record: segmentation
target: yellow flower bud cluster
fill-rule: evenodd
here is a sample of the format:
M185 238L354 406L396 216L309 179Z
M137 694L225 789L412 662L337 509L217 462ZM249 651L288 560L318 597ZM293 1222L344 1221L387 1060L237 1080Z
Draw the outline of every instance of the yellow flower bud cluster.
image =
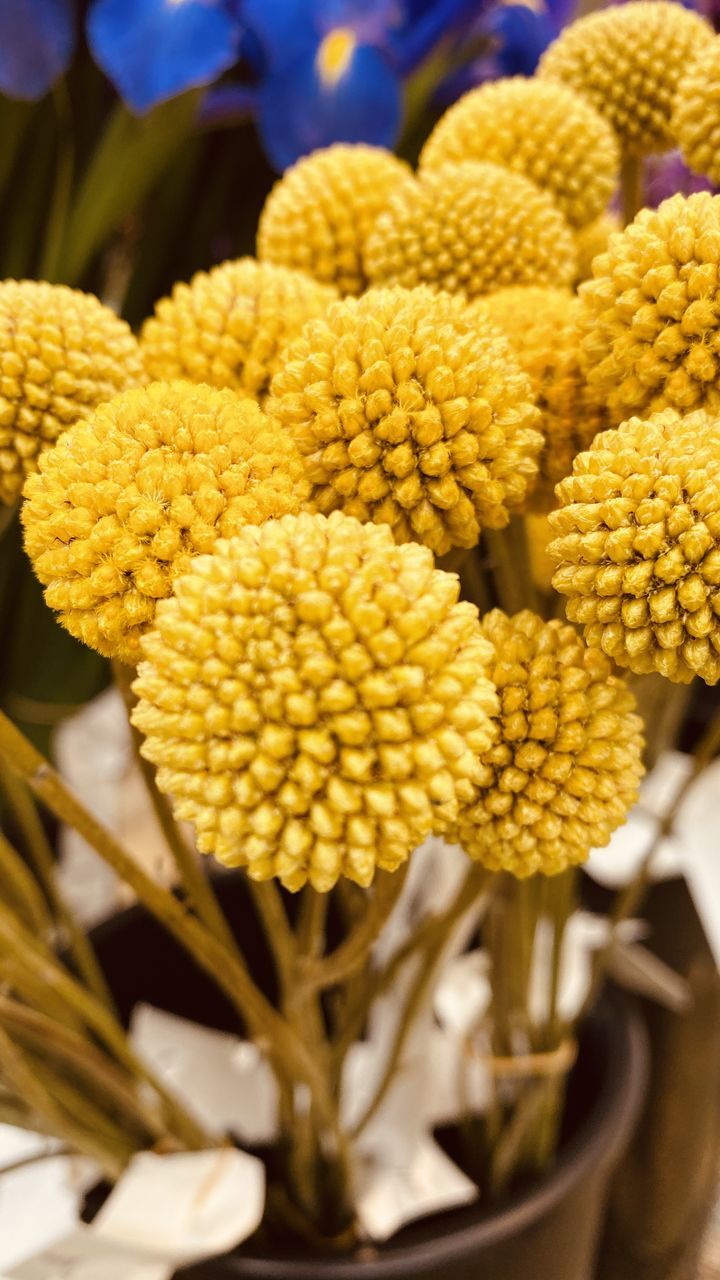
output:
M358 519L390 525L397 542L416 538L441 556L453 546L475 546L483 524L496 529L507 523L509 510L521 506L537 473L536 459L543 442L529 384L501 333L486 321L470 318L461 300L426 289L372 289L364 297L337 302L323 319L311 322L286 354L286 364L274 380L266 410L291 434L305 460L315 505L323 514L339 508Z
M587 311L587 333L582 346L589 382L605 397L612 420L616 423L629 415L671 407L683 412L702 406L714 409L720 402L720 199L705 192L685 197L678 194L664 201L657 209L643 209L625 230L611 238L607 252L594 259L594 278L581 285L579 292Z
M575 241L578 259L577 270L577 283L588 280L592 275L592 264L595 257L608 249L610 237L613 233L620 230L620 222L618 216L610 211L606 211L592 222L577 230L575 234Z
M468 161L491 162L524 175L549 194L570 223L582 227L600 215L613 194L619 177L619 153L615 134L603 118L580 95L561 83L517 77L489 82L464 95L440 119L420 154L420 168L437 169L446 164Z
M142 384L145 375L137 343L127 324L93 296L65 286L27 280L0 282L0 504L13 505L20 496L26 476L36 469L38 456L73 422L88 415L99 404L126 388Z
M573 234L551 197L527 178L494 164L466 162L422 171L413 185L395 191L368 238L365 259L367 274L371 281L412 287L422 283L471 298L514 284L545 284L570 285L576 276L577 260Z
M253 880L277 877L292 891L309 881L316 890L329 891L341 875L368 886L377 867L394 871L431 831L446 824L469 797L493 735L490 720L498 702L486 673L493 651L480 634L475 607L458 601L458 578L436 569L430 551L414 544L396 547L388 530L335 513L330 518L306 513L245 528L235 539L217 541L211 555L198 557L157 611L156 629L147 636L135 690L139 698L133 721L145 737L143 752L158 768L158 786L172 796L176 816L195 824L198 847L228 865L246 865Z
M716 38L703 47L690 64L679 84L672 117L673 134L689 167L698 174L705 175L717 186L720 182L720 38Z
M471 305L471 313L482 312L505 333L531 383L533 395L541 414L540 429L544 437L544 447L539 460L540 480L528 499L527 508L534 511L547 511L554 505L554 486L570 472L575 454L588 447L596 433L608 425L603 398L595 388L589 386L581 368L580 357L582 303L567 290L528 286L501 290Z
M582 625L588 643L601 649L620 665L641 674L657 671L674 682L687 683L697 674L710 685L720 681L720 420L701 409L683 418L670 409L644 420L633 418L596 438L589 451L576 457L572 475L558 485L559 508L549 518L557 539L548 548L559 566L552 582L558 592L568 597L567 616Z
M298 510L308 491L301 459L291 442L261 412L254 402L229 392L185 383L155 384L119 395L67 430L41 459L39 472L28 479L22 515L27 550L38 578L46 586L45 597L69 632L102 653L133 665L138 661L140 636L153 623L157 602L170 594L173 581L192 555L209 551L218 536L230 536L246 525Z
M693 58L713 37L712 29L702 17L672 0L634 0L588 14L566 27L541 58L538 76L567 84L586 98L615 130L626 153L642 155L665 150L672 146L671 113L679 82Z
M638 784L643 773L641 720L635 713L635 700L623 680L613 675L611 662L596 649L586 647L572 626L555 621L545 622L527 609L511 618L496 609L482 619L481 631L494 647L495 661L490 673L499 695L498 740L481 758L481 777L471 804L463 806L452 833L471 857L493 870L503 870L521 878L535 873L554 874L585 860L593 847L605 845L636 799Z
M337 295L334 289L316 282L301 272L245 258L222 264L208 272L198 272L189 284L177 283L170 296L157 302L154 316L146 321L141 334L142 353L150 376L159 380L185 379L218 387L229 388L263 401L273 375L281 365L282 352L289 341L299 334L306 320L322 314Z
M336 144L303 158L290 168L276 184L268 197L260 218L257 242L258 257L263 261L301 269L317 279L335 285L342 294L360 294L367 285L363 257L366 239L376 220L391 195L411 183L411 170L406 163L381 148L358 144Z

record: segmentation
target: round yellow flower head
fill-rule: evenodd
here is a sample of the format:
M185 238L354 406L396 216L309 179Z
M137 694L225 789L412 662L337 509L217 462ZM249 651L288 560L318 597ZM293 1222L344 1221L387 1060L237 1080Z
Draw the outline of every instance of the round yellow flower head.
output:
M550 196L522 175L491 164L469 162L423 171L415 183L392 196L367 241L365 261L368 276L373 283L399 284L408 287L424 284L472 298L512 284L552 283L569 286L576 274L576 252L571 230Z
M668 409L645 420L631 418L617 429L599 434L588 451L576 458L572 475L558 485L559 508L549 516L556 538L548 549L559 566L552 582L557 591L568 597L567 616L582 625L588 643L600 648L620 665L640 674L656 671L677 683L688 683L696 673L711 685L720 680L720 421L701 409L683 418Z
M285 346L298 334L307 320L322 314L337 296L336 291L313 280L299 271L244 258L222 264L207 272L198 272L189 284L177 283L171 295L157 302L154 316L145 321L140 340L147 370L157 380L187 379L193 382L230 388L261 401L267 392Z
M388 524L398 542L416 538L441 556L453 546L475 546L483 524L496 529L508 523L508 510L520 506L537 474L536 457L543 443L529 384L501 333L485 321L472 321L461 300L426 289L373 289L359 300L347 299L334 305L324 319L308 323L301 337L287 350L285 367L274 379L267 409L292 435L304 459L316 508L325 514L337 508L361 520Z
M586 98L604 116L617 133L626 152L640 155L667 150L672 146L671 113L678 84L692 58L714 35L706 20L672 0L633 0L588 14L566 27L542 57L538 73L541 77L564 82Z
M523 370L529 375L533 395L541 415L539 427L544 437L544 447L539 460L540 481L531 494L526 506L533 511L547 511L554 505L554 485L570 472L575 454L588 447L596 433L608 425L603 396L588 384L580 364L582 303L570 291L532 286L520 286L499 291L471 305L471 314L483 313L506 334Z
M12 505L19 498L26 476L35 470L39 454L51 445L68 425L90 413L94 407L123 389L142 384L144 372L137 342L127 324L91 295L64 286L29 280L0 282L0 504Z
M619 178L619 152L616 137L608 124L589 103L568 86L535 78L514 77L484 84L464 95L443 115L424 146L420 159L421 168L436 169L445 164L467 161L492 162L522 174L547 191L570 223L580 227L597 217L611 199Z
M367 285L363 262L364 246L368 235L392 193L411 183L411 170L405 162L381 148L358 144L336 144L299 160L275 185L268 197L260 218L257 242L258 255L262 260L302 269L318 280L336 285L342 294L360 294Z
M97 409L90 419L76 423L41 459L39 472L29 479L22 513L26 547L38 578L46 586L45 597L68 631L105 655L135 665L140 654L140 637L154 621L157 602L170 594L174 578L186 567L190 555L209 551L217 537L232 535L246 525L298 510L308 493L302 462L290 440L252 402L229 391L183 383L155 383L142 390L128 391Z
M669 406L683 412L703 406L713 409L720 405L720 197L703 192L686 197L678 194L663 202L658 209L644 209L622 233L612 236L607 252L594 259L594 278L579 287L587 314L583 353L589 382L604 396L615 424L630 414L652 412Z
M620 230L620 220L614 212L606 211L592 222L577 230L575 234L575 241L578 259L577 275L576 279L578 283L586 280L592 276L592 264L595 257L607 250L610 238L613 233Z
M672 121L672 131L686 163L696 173L707 176L716 185L720 184L720 38L716 37L701 49L698 55L691 63L680 82L675 100Z
M396 546L387 530L336 513L329 518L306 513L247 528L234 539L218 541L211 555L199 557L176 583L173 598L157 607L156 629L144 641L145 662L140 664L134 722L146 738L142 753L158 767L158 786L173 797L176 816L195 824L198 848L228 865L246 865L253 880L276 878L295 891L309 881L316 890L329 891L342 874L364 886L372 881L376 867L394 871L429 833L453 818L479 773L478 757L492 742L491 716L497 699L486 672L493 652L480 634L475 606L458 601L458 577L436 569L430 551L416 545Z
M642 727L633 696L622 679L612 675L612 664L602 653L585 645L572 626L556 621L545 622L527 609L511 618L496 609L482 619L481 631L494 647L496 657L491 673L499 695L498 739L481 758L482 775L472 801L463 807L451 834L471 857L493 870L504 870L520 878L537 873L555 874L586 859L592 848L605 845L635 801L642 773Z

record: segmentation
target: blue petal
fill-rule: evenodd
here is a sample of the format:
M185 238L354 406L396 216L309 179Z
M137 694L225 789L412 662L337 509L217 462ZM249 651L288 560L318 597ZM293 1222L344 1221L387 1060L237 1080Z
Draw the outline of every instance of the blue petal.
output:
M257 106L257 89L249 85L224 83L208 89L199 108L199 120L202 126L214 127L236 123L255 113Z
M578 0L545 0L546 8L554 29L555 35L559 34L563 27L576 17L578 6Z
M457 35L463 24L474 21L485 6L482 0L434 0L434 4L424 5L424 11L413 21L408 22L403 30L394 40L394 47L402 73L407 74L425 59L439 41L447 34Z
M332 86L323 83L318 75L315 56L302 55L290 66L268 77L260 89L258 125L265 150L274 167L281 172L303 155L337 141L357 142L362 141L392 148L398 135L402 111L402 95L399 81L381 54L373 47L358 45L353 53L351 62L342 77Z
M530 76L535 70L542 54L556 34L552 21L547 13L537 12L523 4L498 6L488 18L487 30L497 43L495 57L499 74L503 76L521 75Z
M243 18L246 25L260 43L271 68L287 65L315 47L322 35L316 12L322 6L309 0L245 0Z
M115 86L128 107L139 115L190 88L211 83L236 60L241 31L240 24L219 0L95 0L88 14L87 35L93 56Z
M0 0L0 91L12 98L34 100L41 98L69 66L74 49L75 37L73 6L71 0Z

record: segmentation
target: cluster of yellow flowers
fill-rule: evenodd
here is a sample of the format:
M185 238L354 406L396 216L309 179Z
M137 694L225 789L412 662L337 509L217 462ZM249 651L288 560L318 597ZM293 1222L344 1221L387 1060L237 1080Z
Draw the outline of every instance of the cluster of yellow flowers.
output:
M576 22L548 49L537 77L488 83L466 95L441 118L422 150L418 171L378 148L340 144L301 160L274 186L260 219L256 258L228 262L175 287L145 323L139 340L96 299L56 286L11 281L0 287L0 500L11 506L24 486L25 543L49 602L69 631L112 658L137 666L135 723L178 817L194 822L199 848L260 878L327 891L342 874L366 886L377 868L396 869L430 832L445 833L491 869L550 874L581 860L623 820L642 774L642 738L632 696L614 665L682 681L720 678L720 197L676 196L620 229L608 206L624 162L680 140L690 163L714 171L718 44L704 20L670 0L633 0ZM575 627L524 611L512 617L460 601L458 578L433 559L476 544L520 514L549 512L556 588Z

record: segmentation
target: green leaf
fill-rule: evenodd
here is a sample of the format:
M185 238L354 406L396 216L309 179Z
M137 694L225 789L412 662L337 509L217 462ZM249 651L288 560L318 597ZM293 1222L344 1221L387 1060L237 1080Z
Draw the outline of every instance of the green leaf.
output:
M95 255L129 215L135 211L172 161L192 131L199 95L193 91L162 105L143 118L134 117L122 104L116 107L90 161L74 201L56 272L58 278L72 285L79 280Z

